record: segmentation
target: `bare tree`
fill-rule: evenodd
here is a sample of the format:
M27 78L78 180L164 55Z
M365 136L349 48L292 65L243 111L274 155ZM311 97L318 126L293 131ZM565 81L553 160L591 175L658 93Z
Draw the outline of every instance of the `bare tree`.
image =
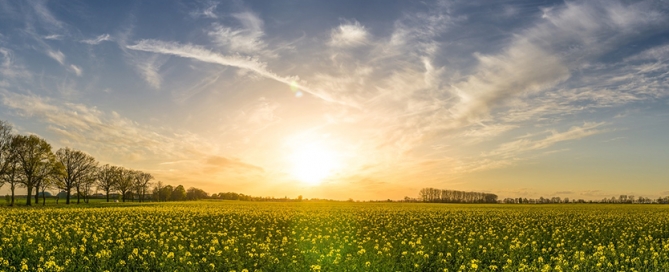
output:
M91 175L84 179L79 182L79 186L81 189L82 194L85 203L89 203L89 201L90 195L92 191L92 187L95 185L96 181L96 174L92 175Z
M160 202L161 196L161 191L163 186L162 181L158 181L157 183L156 181L156 186L154 188L154 194L156 194L156 198L158 202Z
M150 173L146 173L139 171L133 171L134 182L134 186L136 190L139 197L139 202L142 202L142 200L148 189L149 183L153 178L153 177Z
M98 168L97 175L97 188L103 190L106 194L106 199L108 203L109 201L110 192L116 188L115 182L117 181L116 175L119 170L119 168L115 166L110 166L108 163Z
M27 189L27 199L26 204L31 206L31 197L33 188L36 188L39 184L50 172L48 171L42 171L46 168L50 167L50 163L49 159L53 156L50 144L44 140L34 135L27 136L21 135L12 136L12 141L11 145L15 152L16 158L20 167L23 176L21 182Z
M122 167L119 167L114 176L115 178L114 185L114 189L119 191L122 195L122 201L125 202L127 193L129 193L133 189L134 181L133 171Z
M63 165L64 169L64 175L62 175L58 182L58 187L63 190L65 190L67 194L66 199L66 204L70 204L71 190L76 187L77 191L77 203L79 203L79 199L82 183L92 179L96 173L97 165L95 158L81 151L71 149L68 147L57 150L56 155L57 161Z

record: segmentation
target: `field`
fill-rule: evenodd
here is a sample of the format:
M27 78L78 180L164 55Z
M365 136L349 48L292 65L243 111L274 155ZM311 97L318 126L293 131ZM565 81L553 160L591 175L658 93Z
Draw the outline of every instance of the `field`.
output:
M669 271L669 205L472 205L375 203L263 203L222 201L176 203L93 203L86 205L0 208L0 270L9 271L258 271Z

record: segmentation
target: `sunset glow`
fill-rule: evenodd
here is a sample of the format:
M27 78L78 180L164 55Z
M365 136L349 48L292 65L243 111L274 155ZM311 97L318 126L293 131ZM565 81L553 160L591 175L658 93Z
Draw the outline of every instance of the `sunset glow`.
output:
M318 185L325 179L332 175L334 170L338 167L339 163L334 152L318 144L310 144L297 148L289 158L293 166L291 173L297 179L309 185Z

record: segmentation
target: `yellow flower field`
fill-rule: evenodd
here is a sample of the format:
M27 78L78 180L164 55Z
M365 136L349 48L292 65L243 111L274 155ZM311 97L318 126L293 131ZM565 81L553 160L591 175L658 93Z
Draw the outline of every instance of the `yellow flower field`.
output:
M328 271L669 271L669 205L455 205L380 203L261 203L228 201L146 204L137 206L110 204L102 204L91 207L0 208L0 271Z

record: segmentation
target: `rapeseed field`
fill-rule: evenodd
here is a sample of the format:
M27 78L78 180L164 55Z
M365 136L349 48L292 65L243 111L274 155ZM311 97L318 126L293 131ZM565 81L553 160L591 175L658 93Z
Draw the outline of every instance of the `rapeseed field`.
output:
M239 272L262 271L669 271L669 206L653 205L468 205L377 203L263 203L224 201L207 201L184 203L152 203L132 206L114 203L89 206L14 208L0 208L0 271L234 271Z

